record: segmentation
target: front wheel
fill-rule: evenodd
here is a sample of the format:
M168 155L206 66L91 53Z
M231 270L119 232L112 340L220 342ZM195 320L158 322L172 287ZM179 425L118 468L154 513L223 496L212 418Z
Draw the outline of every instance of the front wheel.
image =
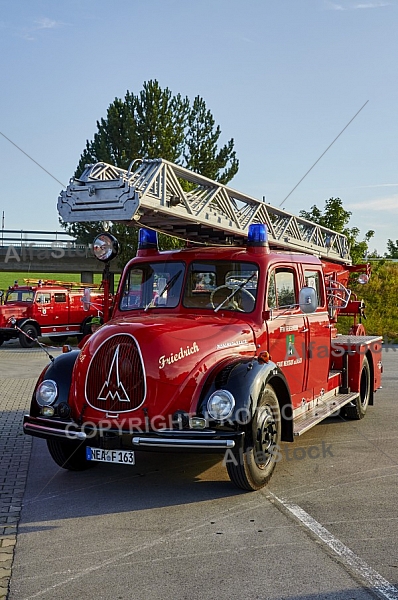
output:
M369 363L366 355L363 360L360 378L360 385L358 398L344 407L344 415L347 419L354 420L361 420L365 415L369 403L371 391L371 373Z
M48 449L51 456L58 466L65 469L73 471L82 471L90 468L94 466L93 462L86 459L86 448L84 443L78 443L71 441L52 439L48 439L47 442Z
M281 425L281 417L278 399L272 387L267 385L259 402L251 423L246 433L245 444L243 450L225 458L228 474L232 482L239 488L250 491L258 490L264 487L270 479L280 455Z
M21 327L21 331L19 334L19 342L22 348L33 348L36 344L36 338L38 337L38 333L36 328L32 323L27 323Z

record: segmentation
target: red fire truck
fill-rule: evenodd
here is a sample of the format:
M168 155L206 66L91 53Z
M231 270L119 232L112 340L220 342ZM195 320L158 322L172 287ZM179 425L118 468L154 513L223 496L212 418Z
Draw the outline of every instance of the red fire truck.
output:
M148 160L126 171L102 163L88 167L80 179L74 180L60 196L59 211L65 221L137 221L140 225L138 254L128 262L121 277L110 320L87 340L81 351L71 351L58 356L42 372L34 390L30 412L24 419L24 433L46 438L50 454L59 466L72 470L83 470L99 462L133 465L136 460L135 451L221 452L231 481L241 489L256 490L267 484L276 465L281 442L292 442L326 417L339 412L344 419L362 419L381 384L381 336L366 336L361 320L365 306L347 288L350 274L365 283L369 276L368 265L351 266L346 237L283 211L163 160ZM166 252L158 250L157 229L188 240L185 248ZM339 314L354 316L350 335L338 335L336 324ZM100 258L106 261L114 253L112 235L102 234L110 242L101 249Z
M61 343L67 340L68 336L81 336L87 334L90 328L87 323L91 317L103 312L104 296L103 291L96 289L91 290L81 284L51 280L40 280L26 279L24 285L20 285L16 282L8 288L4 296L4 301L0 306L0 346L6 340L17 338L23 348L30 348L36 345L36 338L43 336L49 337L51 341ZM91 301L85 306L81 300L90 292Z

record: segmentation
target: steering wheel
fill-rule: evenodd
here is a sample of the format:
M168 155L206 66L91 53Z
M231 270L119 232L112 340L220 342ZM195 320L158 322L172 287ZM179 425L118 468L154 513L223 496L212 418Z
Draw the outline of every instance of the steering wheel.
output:
M211 292L210 299L211 308L215 309L216 307L214 303L214 297L217 292L225 288L228 292L227 297L234 291L240 287L238 285L230 284L225 284L216 288ZM243 310L245 309L240 308L234 296L226 303L221 307L242 312L247 312ZM243 287L239 290L245 292L253 302L253 307L255 302L255 297L246 289ZM217 304L222 304L222 301L219 303Z

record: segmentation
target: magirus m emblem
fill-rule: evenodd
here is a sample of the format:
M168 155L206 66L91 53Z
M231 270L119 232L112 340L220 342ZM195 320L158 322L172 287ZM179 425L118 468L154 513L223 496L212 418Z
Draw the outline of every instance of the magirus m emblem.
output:
M131 402L129 397L120 379L119 372L119 346L117 346L110 367L108 375L98 395L97 400L106 401L110 398L112 400L116 400L120 402Z

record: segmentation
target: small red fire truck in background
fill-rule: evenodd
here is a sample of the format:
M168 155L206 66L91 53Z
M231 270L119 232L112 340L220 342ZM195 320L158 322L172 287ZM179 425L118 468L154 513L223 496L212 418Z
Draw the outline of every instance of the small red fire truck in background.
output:
M24 285L20 285L16 282L10 286L3 296L4 300L0 306L0 346L5 340L18 339L22 348L30 348L36 345L36 338L42 336L49 337L51 341L62 343L70 336L83 336L87 334L90 328L86 325L90 318L103 312L104 296L103 291L86 286L82 284L49 280L40 280L26 279ZM88 296L87 292L90 292L91 302L89 306L84 306L83 299Z
M24 432L47 440L49 452L59 466L73 470L83 470L98 462L132 464L142 459L141 451L221 452L232 483L245 490L258 490L268 482L280 455L280 442L291 442L337 410L346 419L362 419L381 384L381 336L366 336L362 323L364 304L351 293L347 284L352 274L365 284L369 276L368 265L352 266L345 236L301 219L163 160L148 161L126 171L101 163L87 168L81 178L73 181L59 199L59 212L65 221L140 221L138 255L127 263L119 284L110 320L88 339L81 351L69 351L52 360L40 376L34 391L29 415L24 418ZM164 252L158 250L156 229L188 239L186 248ZM106 261L114 255L115 242L109 233L101 236L99 258ZM339 314L352 315L354 320L350 335L338 335L336 324Z

